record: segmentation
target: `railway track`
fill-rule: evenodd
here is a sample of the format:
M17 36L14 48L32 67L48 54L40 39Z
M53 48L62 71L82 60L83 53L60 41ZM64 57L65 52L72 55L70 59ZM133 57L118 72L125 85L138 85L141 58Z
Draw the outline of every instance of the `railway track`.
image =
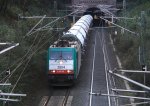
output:
M40 106L71 106L71 101L72 103L73 96L69 96L70 94L70 89L68 89L65 91L65 95L63 96L43 96L43 97L39 105Z
M65 97L63 101L62 106L67 106L67 102L69 97L70 91L70 90L69 88L66 92Z

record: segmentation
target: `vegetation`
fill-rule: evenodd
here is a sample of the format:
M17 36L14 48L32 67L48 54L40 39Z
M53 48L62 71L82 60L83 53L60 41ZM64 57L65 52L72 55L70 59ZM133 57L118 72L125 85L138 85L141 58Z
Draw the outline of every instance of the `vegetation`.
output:
M71 0L56 0L57 4L54 5L54 0L0 0L0 42L9 42L20 43L20 46L4 54L0 55L0 72L6 69L14 70L21 62L16 60L20 59L26 54L27 54L24 59L23 63L17 70L14 74L9 81L14 85L15 84L21 72L25 70L24 74L21 78L21 80L14 91L18 93L27 93L28 97L20 103L17 104L15 103L11 105L18 106L24 106L22 105L30 106L30 101L34 100L33 96L35 92L39 90L43 83L41 80L44 80L45 76L46 64L46 55L48 46L53 42L59 37L57 31L48 31L40 32L36 33L29 37L25 36L28 31L40 20L38 19L21 19L17 16L27 16L40 15L55 16L60 14L56 14L56 8L61 9L65 7L64 3L68 4ZM127 0L127 12L125 15L128 17L135 17L135 20L118 21L118 24L127 28L141 35L142 34L144 42L145 49L145 57L146 63L149 71L150 63L150 41L149 43L150 37L149 32L150 26L150 4L149 0ZM127 32L123 33L118 27L118 35L113 36L118 53L121 58L123 65L124 69L136 69L141 70L141 65L139 62L138 52L139 50L139 46L143 43L141 37ZM145 11L146 17L146 24L143 32L140 23L140 19L141 11ZM143 75L138 75L138 77L132 74L128 75L134 79L138 81L143 83ZM53 27L57 27L57 26L61 27L65 26L64 21L70 21L65 19L58 22L53 25ZM5 92L10 92L14 86L8 87L0 87ZM51 21L51 19L45 19L38 27L42 26ZM146 84L150 86L150 80L147 75ZM2 79L5 77L5 73L4 75L0 75L0 79ZM124 12L119 12L120 16L122 16ZM26 66L27 62L29 64L27 68ZM124 0L119 0L117 1L121 2ZM4 82L3 80L0 82ZM9 66L14 65L11 67ZM45 43L45 45L42 44Z
M124 16L135 18L136 19L130 20L123 20L116 22L122 26L126 27L128 29L137 33L137 35L124 31L118 28L119 29L117 29L119 33L120 34L112 36L114 37L115 44L118 51L118 55L119 55L123 64L123 68L125 69L136 70L142 70L142 69L141 65L145 64L147 67L149 71L150 67L150 44L149 39L150 41L150 34L149 36L150 30L150 11L149 6L150 8L150 4L149 0L134 0L130 1L127 1L127 9L125 14L125 11L119 12L120 17L121 16L125 15ZM143 76L145 75L141 74L137 74L133 73L135 74L128 74L129 77L139 82L144 83ZM143 52L140 53L141 58L143 56L143 61L140 61L139 63L139 47L143 47ZM148 77L148 75L146 75L146 85L149 85L150 87L150 80ZM145 19L145 21L142 20L141 15L142 11L146 12L145 13L144 17ZM131 85L136 88L133 89L137 89L139 87ZM142 55L143 53L145 56ZM141 89L140 87L139 89Z
M150 2L145 2L140 5L134 6L130 5L130 2L128 5L126 16L134 18L135 19L124 20L118 21L118 24L127 28L134 32L136 32L136 34L133 34L129 32L123 30L119 28L117 29L119 33L116 37L115 35L115 44L119 52L119 55L123 55L123 57L121 56L122 58L124 67L128 69L139 69L138 52L139 46L141 46L143 42L144 46L145 44L146 52L145 50L147 64L149 68L150 63L149 65L150 58L147 54L149 53L149 34L149 21L150 23L149 16L150 18L149 10ZM145 11L145 15L146 23L142 22L141 21L140 16L141 18L141 11ZM124 15L123 14L123 12L119 12L120 16ZM144 28L143 29L143 24L146 27ZM129 61L132 63L127 62L125 61ZM141 37L142 35L143 39ZM144 40L144 42L141 41ZM134 63L132 62L135 61ZM135 65L130 65L133 64ZM141 25L142 23L142 27ZM135 63L136 62L138 63Z
M66 14L67 12L63 14L56 13L56 9L61 9L65 7L64 3L66 3L67 4L71 2L69 0L65 0L57 1L57 7L54 8L54 0L29 0L31 1L23 0L20 1L16 0L0 0L0 42L4 42L19 43L19 46L12 50L4 54L0 55L0 74L3 70L10 69L12 74L14 71L14 73L8 82L12 83L12 86L6 87L1 87L0 89L4 92L11 92L11 91L14 87L16 88L12 91L18 93L25 93L28 95L23 101L18 103L19 104L14 103L10 103L10 105L15 106L30 106L30 105L34 106L34 104L30 104L30 102L34 100L33 95L43 86L41 80L45 81L44 80L46 77L46 73L47 49L51 43L52 43L57 39L58 39L59 32L55 30L51 30L41 31L31 35L27 36L26 35L29 30L40 20L38 19L22 19L18 16L42 16L46 14L48 16L61 16ZM63 19L58 22L56 22L52 24L52 28L61 27L66 27L70 25L68 19ZM45 25L53 20L54 19L45 19L42 23L37 26L37 28L38 28ZM22 72L24 72L22 76L16 87L14 86ZM5 72L2 76L1 73L0 76L1 83L7 80L2 80L5 76L6 78ZM13 70L17 67L16 71ZM1 106L3 104L1 103L0 103ZM17 66L20 65L19 67Z

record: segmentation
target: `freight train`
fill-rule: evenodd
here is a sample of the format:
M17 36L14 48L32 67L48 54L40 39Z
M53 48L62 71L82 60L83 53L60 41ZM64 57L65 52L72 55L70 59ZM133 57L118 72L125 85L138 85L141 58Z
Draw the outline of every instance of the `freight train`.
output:
M86 35L92 22L93 18L91 15L84 15L60 38L62 39L57 40L54 44L49 47L48 52L48 78L50 82L51 85L55 86L60 85L58 86L65 85L72 85L73 83L77 78L78 77L81 65L82 48L83 48L85 41L87 37Z
M68 31L58 40L52 45L49 47L48 52L48 78L52 86L68 86L73 84L74 82L78 77L80 70L81 65L82 49L84 48L85 40L86 40L88 31L91 25L95 23L92 21L99 22L98 20L93 17L98 14L97 11L95 15L95 13L93 13L98 10L94 8L89 8L84 14ZM92 9L95 10L95 11L91 11ZM101 14L102 14L102 12L98 13Z

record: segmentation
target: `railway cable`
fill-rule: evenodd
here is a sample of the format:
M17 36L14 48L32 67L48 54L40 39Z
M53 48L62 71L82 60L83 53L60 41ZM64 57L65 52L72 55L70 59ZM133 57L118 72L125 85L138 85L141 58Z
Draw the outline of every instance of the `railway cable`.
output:
M6 83L7 81L14 73L26 60L24 60L20 61L20 62L17 66L11 73L12 74L8 75L8 79L4 82ZM27 59L28 59L28 58L27 57Z
M22 76L30 61L32 57L38 50L36 51L30 55L29 60L28 60L26 65L25 66L18 79L17 80L17 81L12 89L10 93L14 92L13 91L16 87ZM43 47L45 45L40 46ZM12 75L14 73L13 71Z
M29 63L33 55L34 54L30 55L31 56L26 59L28 59L26 64L25 65L24 69L23 70L20 74L17 80L12 89L10 93L12 93L14 89L15 89L21 78L23 74ZM12 76L15 71L16 70L14 70L9 77L5 82L7 82L10 77ZM23 60L21 64L19 65L21 66L23 62L24 64L24 62ZM9 99L9 96L6 98ZM6 100L5 102L7 102ZM34 45L34 42L33 43ZM31 45L31 47L32 47L32 46ZM18 68L19 68L19 67L18 66Z
M10 92L10 93L14 93L13 92L20 80L22 76L25 71L25 70L27 67L29 63L32 58L33 55L31 55L28 59L27 63L26 63L24 68L22 72L20 74L18 78ZM9 99L9 96L6 98ZM4 101L7 102L7 101L8 100Z
M34 43L30 46L30 47L28 51L22 58L18 59L18 61L9 67L11 68L12 67L19 62L19 63L23 64L23 60L27 57L29 52L30 52L32 48ZM8 74L7 76L0 81L1 82L9 76ZM5 70L1 73L0 74L0 75L5 73L7 70ZM18 68L22 65L18 64L19 67L16 68ZM35 43L36 38L34 41ZM51 36L50 40L52 38ZM38 46L38 45L37 44L37 46Z
M26 58L31 50L33 49L34 43L35 42L33 42L31 46L30 47L30 48L24 56L20 59L19 59L18 63L19 61L19 63L16 68L12 71L12 74L11 72L9 76L8 74L8 78L7 77L7 75L4 79L6 78L8 79L5 81L5 84L9 79L16 71L27 59L29 59L27 63L24 68L24 69L21 73L14 86L11 91L12 93L13 91L16 87L18 83L21 78L21 77L23 74L30 61L32 57L37 51L35 49L35 52L30 55L30 58L27 58L26 60ZM40 42L42 38L42 36L38 42L37 47ZM36 40L37 36L36 36L34 41L37 41ZM1 73L1 74L5 72L6 70ZM13 65L15 65L14 63ZM53 37L53 36L52 35L52 37ZM45 44L45 43L44 42L44 44ZM42 44L42 46L43 46L43 45ZM39 49L38 48L38 50L39 50ZM17 62L16 61L16 63L17 63ZM8 98L9 98L9 97L8 96Z
M17 70L17 68L19 68L24 62L26 60L25 58L26 58L27 55L28 55L28 53L30 52L34 44L34 42L32 43L32 45L30 46L30 48L28 51L21 59L20 58L18 62L20 61L20 62L17 66L12 72L9 76L5 82L5 84L8 80L15 72ZM15 84L12 90L10 91L13 92L13 90L14 90L18 83L21 78L22 74L23 74L29 62L29 63L32 57L37 52L37 50L39 50L39 49L35 50L35 52L30 55L30 58L28 58L29 59L25 67L24 67L24 70L21 73L17 81ZM43 47L48 42L44 43L44 45L40 46L40 48ZM39 44L42 38L41 37L38 43ZM37 36L36 36L34 41L36 40ZM53 35L51 38L54 37ZM2 73L4 73L4 71ZM12 64L15 65L15 64ZM48 39L49 40L49 39ZM38 46L38 45L37 45ZM24 60L25 59L25 60ZM6 77L5 78L6 78Z
M72 15L73 14L79 11L79 10L76 10L76 11L72 12L64 16L61 17L59 17L51 22L40 28L36 29L36 31L33 32L31 30L25 36L28 36L34 33L41 30L41 29L43 29L43 28L49 28L49 25L51 25L51 24L55 24L55 22L57 22L60 19L66 18L68 16ZM42 17L42 20L39 21L38 23L39 24L39 22L43 21L44 18L45 16ZM35 27L32 28L33 31ZM36 24L35 26L37 26ZM32 33L31 32L32 32Z
M29 59L26 64L23 70L19 76L16 82L10 92L10 93L14 93L13 92L20 80L22 76L25 71L25 70L27 67L29 63L32 58L32 56L30 56ZM6 98L9 99L9 96ZM6 100L5 102L7 102Z
M36 36L34 40L34 41L25 55L20 59L18 59L20 60L15 63L17 64L19 61L19 63L23 63L23 61L31 50L36 40L37 36ZM8 70L6 70L1 73L1 74L7 71ZM18 69L20 66L20 64L19 64L15 67L19 66ZM13 65L15 65L14 63L11 67L10 65L10 69ZM9 76L8 74L7 76ZM0 80L0 82L1 82L1 81Z
M119 25L114 23L115 22L112 22L102 17L99 18L114 25L126 31L127 31L136 36L139 36L139 34L130 30Z
M72 12L67 15L57 18L57 21L59 19L66 18L66 17L71 15L79 11L80 10L75 10L77 11ZM51 22L46 25L41 28L44 28L52 24Z
M29 48L26 54L15 62L14 64L9 67L10 68L14 66L14 65L19 63L23 61L29 53L31 50L36 40L37 36L36 36L33 42ZM0 75L4 74L7 70L4 70L4 71L0 73Z
M10 69L12 67L19 62L20 63L21 61L21 64L23 60L27 57L29 53L32 49L37 38L37 35L36 35L34 40L30 47L29 48L26 54L21 58L17 60L14 64L9 67ZM4 70L4 71L0 73L1 76L3 74L6 73L7 70ZM3 78L0 82L1 82L9 76L8 74L7 76ZM19 68L19 67L18 66L18 68Z
M6 58L3 58L2 54L0 58L1 58L1 63L4 63L3 66L8 67L9 67L11 59L11 55L10 51L6 51L8 52L8 55L6 55ZM8 60L8 62L5 61ZM7 57L8 57L8 58L7 59Z
M25 36L28 36L35 33L36 32L46 28L46 29L49 28L49 25L53 24L59 20L67 17L68 16L69 16L79 11L80 10L76 10L76 11L70 13L62 17L59 17L51 22L40 28L36 29L37 30L30 33L27 35Z
M46 44L47 44L52 37L55 37L53 36L49 39L42 45L31 54L27 63L25 66L24 70L22 71L17 81L12 89L10 93L12 93L16 87L22 76L25 70L31 59L34 54ZM14 70L9 77L10 78L13 74L15 71L16 70ZM20 66L23 62L20 64L19 65L16 69ZM5 81L5 82L6 83L8 80Z
M67 15L60 18L60 19L70 15L78 11L79 10L76 11L71 13ZM56 21L58 20L54 20L54 21L46 25L47 26L51 24ZM45 26L44 25L44 27L45 27ZM28 36L28 33L27 34ZM3 72L2 71L2 73L3 73Z
M44 28L39 28L35 30L36 31L31 32L24 36L25 37L33 34L43 29ZM50 23L54 25L52 26L54 26L57 20L55 20ZM49 29L47 28L49 27L45 28L45 29ZM50 28L52 28L51 26Z
M32 50L32 47L34 46L34 44L37 38L37 35L35 36L33 43L31 45L29 49L26 54L23 56L20 61L18 61L20 63L16 66L16 68L8 75L5 78L7 78L7 80L3 83L6 84L9 79L15 72L22 65L26 59L27 56L28 56L28 54ZM5 79L3 78L0 82ZM2 87L4 87L4 85ZM15 65L15 64L14 65ZM8 77L8 78L7 77Z
M29 35L36 27L37 26L42 22L43 22L43 20L46 16L45 14L40 21L28 32L25 36L29 36Z

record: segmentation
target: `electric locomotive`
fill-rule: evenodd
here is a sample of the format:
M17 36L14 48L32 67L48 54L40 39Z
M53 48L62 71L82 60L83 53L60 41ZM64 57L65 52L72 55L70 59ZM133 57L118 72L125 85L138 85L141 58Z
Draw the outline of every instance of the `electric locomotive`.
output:
M91 15L85 15L81 17L62 37L62 38L55 42L54 43L54 44L49 47L48 52L48 78L50 82L51 85L56 86L65 86L72 85L73 83L77 78L80 70L81 64L82 49L84 45L85 41L86 37L87 39L86 33L87 35L90 26L92 22L93 18Z

